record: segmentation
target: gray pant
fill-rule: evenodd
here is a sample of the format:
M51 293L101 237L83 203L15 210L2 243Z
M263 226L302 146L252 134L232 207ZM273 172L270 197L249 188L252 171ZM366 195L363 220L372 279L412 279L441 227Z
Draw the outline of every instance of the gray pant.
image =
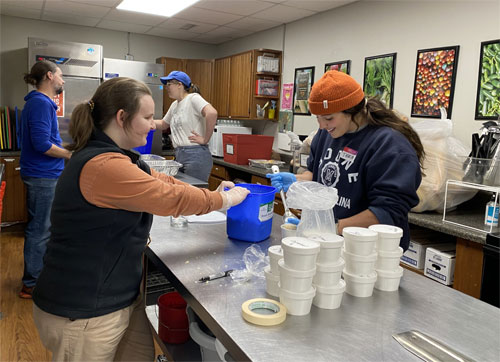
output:
M201 145L197 146L183 146L175 148L175 153L176 161L182 164L184 166L179 170L186 174L206 182L210 174L213 164L212 157L207 145Z

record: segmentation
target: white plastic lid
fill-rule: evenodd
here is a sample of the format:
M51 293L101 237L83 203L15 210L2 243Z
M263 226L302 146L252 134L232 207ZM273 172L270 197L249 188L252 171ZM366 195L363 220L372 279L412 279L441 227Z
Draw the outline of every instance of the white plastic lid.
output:
M286 266L284 262L284 259L280 259L279 261L278 259L278 266L280 270L280 275L285 274L294 277L302 278L313 277L316 273L316 267L312 269L304 271L292 269Z
M373 283L376 281L377 277L377 272L375 272L375 271L365 275L360 275L354 274L347 272L345 268L343 271L344 280L345 278L348 282L350 280L354 282L361 283Z
M345 264L345 263L344 259L340 258L339 258L337 262L330 264L321 264L317 263L316 266L316 271L319 272L338 272L342 270Z
M379 250L377 251L379 256L382 257L389 258L393 257L394 258L398 258L402 256L403 254L403 249L400 247L399 247L394 251L387 251Z
M326 294L339 294L344 292L346 288L346 283L345 281L341 279L337 285L330 287L325 287L317 285L313 285L316 289L317 293Z
M319 253L320 247L319 242L313 241L303 237L297 237L286 237L282 239L282 247L293 253L306 255Z
M320 243L320 247L323 248L338 248L342 246L344 241L344 239L342 236L334 234L316 234L308 236L307 237L308 239Z
M379 233L382 238L401 238L403 234L403 230L400 228L396 226L383 224L375 224L377 225L373 225L369 226L369 229Z
M280 296L282 295L290 299L296 299L301 300L312 299L315 295L316 293L316 289L313 285L308 291L304 292L292 292L288 290L282 289L280 285Z
M376 274L377 273L379 277L384 278L392 279L393 278L398 278L402 277L404 268L400 266L399 265L396 269L392 270L376 270Z
M378 238L378 233L375 231L371 230L367 228L357 227L347 227L343 229L343 235L345 239L349 238L350 240L363 241L376 241Z
M268 253L269 257L272 253L273 256L277 256L282 257L283 255L283 251L281 245L273 245L268 248Z

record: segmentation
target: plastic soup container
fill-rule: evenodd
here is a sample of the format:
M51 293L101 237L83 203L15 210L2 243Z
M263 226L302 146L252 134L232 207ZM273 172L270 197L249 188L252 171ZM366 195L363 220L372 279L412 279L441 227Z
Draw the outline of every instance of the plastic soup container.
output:
M377 253L375 252L367 256L354 254L343 250L343 256L345 260L346 267L345 268L349 273L357 275L367 275L373 273L377 259Z
M369 297L373 294L373 290L377 277L377 273L373 272L370 274L365 276L361 276L349 273L344 268L343 275L344 279L346 283L346 293L356 297Z
M309 240L303 237L288 237L283 239L281 245L282 245L284 262L287 268L302 271L307 271L315 268L316 261L320 248L320 244L317 242Z
M397 269L391 271L381 270L377 270L377 280L375 284L375 288L382 291L394 291L398 290L401 278L403 274L403 269L400 265Z
M346 288L346 283L344 280L340 280L338 284L332 287L325 288L318 285L314 287L316 287L316 294L313 300L313 304L319 308L326 309L336 309L340 307L343 295Z
M396 226L381 224L369 226L369 229L378 232L378 239L376 245L377 250L388 251L396 251L400 244L400 240L403 234L403 230Z
M385 251L379 250L377 260L375 265L375 269L378 270L394 271L394 270L398 269L400 263L400 259L403 254L403 250L400 246L394 251Z
M280 279L279 275L272 274L269 266L268 266L264 268L264 269L266 280L266 292L272 296L277 297L279 296L279 283Z
M376 242L378 238L378 233L374 231L367 228L357 227L347 227L343 229L343 233L345 244L345 251L349 252L353 254L366 256L372 254L374 251Z
M333 264L316 264L316 273L313 279L313 284L319 287L326 288L332 287L336 286L339 282L341 277L342 270L344 269L345 263L344 259L339 258L337 262Z
M320 251L318 255L317 262L319 264L331 264L337 262L341 255L341 249L344 243L344 239L342 236L334 234L326 234L322 235L318 235L308 236L309 240L315 241L320 243Z
M316 290L312 285L307 292L303 293L297 293L285 290L282 288L280 288L279 295L280 303L286 306L287 310L287 314L298 316L306 315L309 314L314 296L315 296Z
M284 262L284 259L280 259L278 263L280 271L279 277L280 283L280 288L284 289L291 292L298 292L296 293L306 292L311 289L313 278L316 272L316 268L307 271L303 271L291 269L286 266Z
M283 258L283 251L281 245L274 245L268 248L268 254L270 262L270 272L276 275L279 276L278 260Z

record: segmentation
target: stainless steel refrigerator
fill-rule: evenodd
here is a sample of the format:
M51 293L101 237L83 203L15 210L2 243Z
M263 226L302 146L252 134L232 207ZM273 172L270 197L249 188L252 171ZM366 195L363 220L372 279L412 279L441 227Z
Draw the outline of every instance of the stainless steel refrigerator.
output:
M28 40L28 55L29 59L28 64L30 70L34 63L40 60L48 60L57 64L61 70L65 81L64 92L55 100L59 107L57 112L58 116L59 129L63 143L69 143L72 141L68 131L70 119L75 106L90 99L101 82L102 74L102 56L103 50L101 45L50 40L29 37Z
M144 62L107 58L103 58L103 81L116 77L128 77L145 82L151 90L155 106L155 119L161 119L163 116L163 86L159 78L164 75L164 65L160 64ZM162 135L160 131L154 131L153 140L151 153L156 154L160 154L162 149Z

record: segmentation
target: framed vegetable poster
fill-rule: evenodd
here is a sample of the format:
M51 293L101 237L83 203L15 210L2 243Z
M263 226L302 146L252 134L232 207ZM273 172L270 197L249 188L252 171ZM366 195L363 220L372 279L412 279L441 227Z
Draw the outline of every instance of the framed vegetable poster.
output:
M478 83L475 112L475 120L498 120L500 116L500 39L496 40L481 42Z
M308 104L308 99L311 88L314 81L314 73L315 67L295 68L294 85L294 90L293 115L310 115Z
M366 56L364 66L364 75L363 90L366 96L370 96L379 98L383 102L391 109L393 105L394 82L395 74L396 53L391 53L377 56L367 57Z
M343 60L345 61L334 62L325 64L325 68L324 72L326 72L330 70L335 70L343 72L347 74L350 74L350 68L351 60Z
M420 50L417 51L417 56L416 69L413 93L411 116L417 117L434 118L441 118L440 107L444 107L447 112L448 118L451 118L452 107L457 64L458 62L459 46L452 46L448 47Z

